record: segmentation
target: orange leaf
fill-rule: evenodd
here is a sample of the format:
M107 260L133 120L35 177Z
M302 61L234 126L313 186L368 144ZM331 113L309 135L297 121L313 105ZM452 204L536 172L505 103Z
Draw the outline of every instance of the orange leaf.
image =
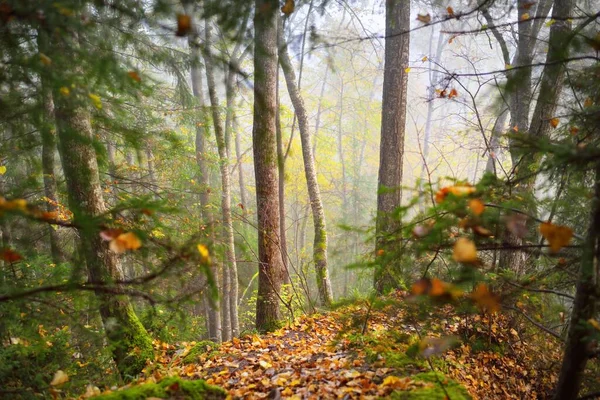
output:
M473 214L478 216L482 214L485 210L485 206L483 202L479 199L471 199L469 202L469 207L473 213Z
M458 96L458 93L456 89L454 88L453 88L448 95L448 98L451 99Z
M476 304L480 308L484 311L486 310L490 312L490 313L494 313L500 310L500 300L499 296L489 291L487 285L480 283L474 290L471 294L471 298Z
M191 17L188 15L182 14L178 14L177 17L177 27L176 36L182 37L187 35L191 30Z
M428 14L418 14L417 16L417 20L423 23L428 24L431 22L431 16Z
M477 190L473 186L467 185L455 185L457 186L446 187L439 190L436 194L435 198L437 203L440 203L445 200L446 196L450 193L458 197L465 196L473 193Z
M139 74L135 71L129 71L128 74L128 76L132 79L137 82L141 82L141 78Z
M557 117L550 119L550 123L553 128L557 128L557 125L558 127L560 121L559 118L555 118Z
M12 264L13 263L22 260L22 256L18 253L10 249L5 249L0 252L0 258L4 261Z
M465 263L474 263L478 262L477 251L476 247L474 242L467 238L461 237L455 243L453 249L453 259L458 262Z
M123 230L118 228L113 228L111 229L107 229L100 232L100 236L103 240L108 241L110 241L116 238L123 233Z
M111 241L109 245L110 249L116 253L122 253L127 250L135 250L139 249L142 245L142 243L135 233L131 232L121 234Z
M448 14L450 17L454 16L454 11L452 7L448 6L446 10Z
M281 12L287 16L294 12L295 6L295 1L293 0L286 0L284 5L281 8Z
M575 126L572 126L570 129L570 133L573 135L577 135L578 131L579 133L579 128Z
M543 237L549 242L551 251L552 253L558 252L562 248L569 244L573 236L573 232L571 228L564 226L555 225L548 222L540 224L539 230Z

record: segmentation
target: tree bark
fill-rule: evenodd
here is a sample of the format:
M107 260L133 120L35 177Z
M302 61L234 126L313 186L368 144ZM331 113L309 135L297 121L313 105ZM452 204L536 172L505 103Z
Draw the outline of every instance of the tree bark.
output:
M213 68L214 64L210 51L205 51L204 56L206 64L206 72L216 140L219 156L219 164L222 190L221 201L223 232L223 237L225 244L225 256L226 260L223 267L223 274L222 293L223 299L221 303L222 312L223 341L231 340L233 333L233 320L237 321L237 284L235 294L232 290L232 281L234 274L237 283L237 272L233 223L231 213L231 181L227 146L222 121L219 101L217 95ZM212 43L210 22L207 20L205 30L206 47L209 47ZM238 326L235 331L240 331Z
M199 195L201 210L201 216L204 224L208 225L208 230L212 233L213 225L213 218L210 208L209 190L210 186L208 165L205 157L207 152L206 131L208 127L202 79L202 72L200 60L200 48L191 36L189 41L191 62L191 74L192 92L197 101L197 106L199 110L196 122L195 148L196 154L196 163L198 167L198 178L201 188ZM222 327L220 313L216 303L209 293L205 293L203 301L206 309L207 323L207 331L210 340L217 342L222 342ZM213 263L210 270L215 286L219 288L219 279L217 271ZM193 8L191 4L183 3L188 16L193 14ZM193 23L194 36L199 37L199 31ZM201 226L201 229L206 228L206 226Z
M280 227L279 236L283 261L284 273L284 279L283 284L289 284L291 281L288 258L289 256L287 242L286 220L285 201L285 165L286 157L283 145L283 139L280 114L281 114L280 105L279 74L279 70L277 71L276 88L277 96L276 113L276 143L278 163L278 179L279 185L278 190Z
M376 233L377 249L384 249L390 246L388 237L399 228L399 221L395 221L390 214L401 205L404 144L405 133L407 89L408 76L406 69L408 65L409 51L410 1L388 0L386 4L386 29L382 116L379 171L378 178L378 192ZM377 292L381 293L395 284L390 265L384 265L376 268L374 276L374 286Z
M277 15L279 4L277 0L255 0L256 11L254 20L255 38L254 71L255 75L254 94L253 146L256 187L258 227L259 276L256 315L256 326L259 331L267 331L277 328L281 322L279 296L284 271L280 245L278 238L279 228L279 210L276 145L276 81L278 64L277 57Z
M123 275L117 254L108 249L108 244L100 236L99 227L90 225L89 218L96 218L106 212L99 176L96 154L93 145L94 135L92 130L89 112L76 100L64 97L57 88L54 92L56 117L63 167L69 195L69 205L75 216L75 223L82 227L78 229L80 235L82 252L87 265L90 283L105 284L122 280ZM137 317L127 296L97 292L100 313L118 370L123 377L133 376L141 372L147 360L153 358L153 351L151 339ZM65 52L66 45L55 50ZM88 223L78 224L78 220Z
M236 160L238 168L238 179L240 191L240 200L243 207L242 214L245 215L246 213L246 209L248 206L248 197L245 185L245 178L242 160L241 146L241 142L240 133L238 127L237 117L234 112L233 119L233 129L235 137L235 144Z
M55 153L57 149L56 129L54 111L54 103L51 88L48 81L47 71L43 70L40 74L41 86L41 95L40 97L42 110L41 114L40 131L42 142L42 171L43 175L44 191L46 199L46 210L49 212L58 212L58 193L56 179L56 168ZM66 260L60 248L60 238L58 232L53 225L48 224L47 231L48 231L51 254L52 259L55 264L60 264ZM38 47L40 52L48 52L48 39L46 33L38 29Z
M279 44L279 59L285 78L288 92L298 119L305 173L309 197L313 215L314 233L313 253L319 297L321 305L329 306L333 300L331 284L329 277L327 257L327 238L325 217L320 192L312 147L308 114L298 88L294 71L283 35L283 26L281 17L278 22Z

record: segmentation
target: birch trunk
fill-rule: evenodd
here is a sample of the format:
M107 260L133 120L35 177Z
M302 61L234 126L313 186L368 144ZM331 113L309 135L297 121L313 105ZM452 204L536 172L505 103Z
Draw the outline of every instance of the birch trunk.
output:
M329 306L333 300L331 284L329 277L327 258L327 241L326 224L320 192L312 147L308 115L304 103L297 86L295 74L283 35L283 26L280 18L278 27L279 39L279 59L285 78L288 92L298 119L305 173L309 197L313 215L314 233L313 255L315 264L316 278L320 301L321 305Z

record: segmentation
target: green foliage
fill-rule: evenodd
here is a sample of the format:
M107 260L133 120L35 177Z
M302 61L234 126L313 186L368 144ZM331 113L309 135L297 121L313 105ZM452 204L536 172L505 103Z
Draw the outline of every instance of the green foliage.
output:
M418 373L412 377L414 380L424 382L428 384L426 387L406 392L402 391L395 391L391 396L392 399L401 400L441 400L448 399L467 400L471 398L466 389L453 380L449 379L442 374L433 372Z
M220 388L207 384L201 380L196 380L190 381L175 377L168 377L156 383L147 383L122 389L113 393L109 393L94 397L94 399L103 400L143 400L149 398L177 399L182 398L194 400L214 400L226 398L226 392Z

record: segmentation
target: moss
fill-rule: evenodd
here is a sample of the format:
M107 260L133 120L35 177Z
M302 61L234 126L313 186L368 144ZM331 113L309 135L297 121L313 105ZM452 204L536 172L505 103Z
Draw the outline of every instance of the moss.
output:
M226 398L226 392L222 389L218 387L209 385L202 380L194 380L192 381L184 380L178 377L168 377L157 383L148 383L134 386L118 391L97 396L93 399L104 400L142 400L152 397L164 399L170 399L213 400Z
M113 353L119 372L124 379L132 378L139 374L143 370L146 365L147 360L154 359L154 353L151 338L137 317L133 309L130 305L126 305L121 308L124 312L122 316L118 316L116 307L114 313L117 317L116 325L107 329L107 334L113 347Z
M209 353L211 354L217 352L213 351L219 347L219 344L209 340L201 341L194 345L186 355L183 359L183 364L189 364L198 361L198 357L203 354Z
M439 373L431 372L426 372L417 374L411 377L413 380L427 383L428 384L424 387L410 391L396 391L392 393L391 398L398 400L434 400L438 399L442 400L448 398L455 400L469 400L471 397L463 386ZM443 388L441 387L440 382L442 382Z

